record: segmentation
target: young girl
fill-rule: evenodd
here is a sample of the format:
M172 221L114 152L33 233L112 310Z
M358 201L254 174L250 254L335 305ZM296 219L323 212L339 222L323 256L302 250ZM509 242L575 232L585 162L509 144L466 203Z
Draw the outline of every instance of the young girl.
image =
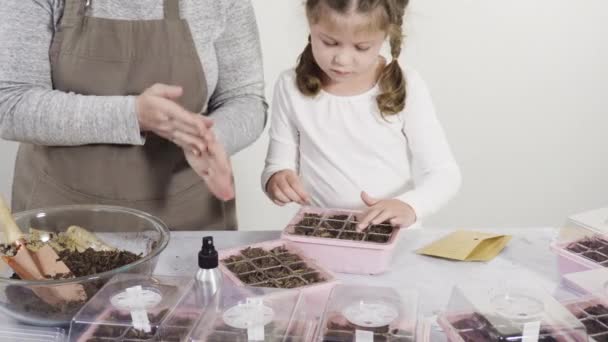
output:
M291 202L329 208L364 209L358 229L389 220L391 224L407 227L438 209L458 191L461 181L460 172L435 113L427 87L418 74L410 68L402 70L397 60L401 52L403 15L409 0L306 0L306 11L310 28L309 41L295 69L284 72L276 83L273 101L269 147L262 179L263 188L274 203L281 206ZM388 63L379 53L385 39L390 41L392 60Z

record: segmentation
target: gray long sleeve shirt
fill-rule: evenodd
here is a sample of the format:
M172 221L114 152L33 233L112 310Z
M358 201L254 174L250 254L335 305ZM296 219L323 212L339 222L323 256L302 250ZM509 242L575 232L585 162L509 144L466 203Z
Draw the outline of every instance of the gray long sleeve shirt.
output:
M49 55L50 45L62 14L64 0L6 0L0 7L0 136L4 139L43 145L64 146L98 143L143 145L137 120L134 96L86 96L54 90L52 85ZM266 108L262 64L258 31L252 6L250 0L180 0L180 16L188 21L207 79L208 90L208 111L215 122L215 133L231 155L252 143L262 133L266 119ZM163 18L163 0L92 0L92 6L88 15L112 19L145 20Z

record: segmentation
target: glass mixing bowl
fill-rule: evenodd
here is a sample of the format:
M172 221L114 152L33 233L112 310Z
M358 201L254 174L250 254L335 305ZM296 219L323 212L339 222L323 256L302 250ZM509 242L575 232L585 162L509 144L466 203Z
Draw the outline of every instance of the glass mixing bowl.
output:
M75 225L85 228L110 245L120 250L126 250L136 254L142 254L142 259L109 271L88 276L57 280L29 281L10 279L14 271L0 260L0 317L4 314L20 322L43 326L51 326L68 325L72 318L85 302L74 302L60 307L47 304L33 292L39 289L47 290L68 284L82 284L90 299L112 276L123 273L150 274L154 271L159 256L168 244L171 235L166 225L159 219L142 211L121 207L94 205L75 205L37 209L14 214L15 221L24 233L28 233L30 227L41 230L58 233L66 231L68 227Z

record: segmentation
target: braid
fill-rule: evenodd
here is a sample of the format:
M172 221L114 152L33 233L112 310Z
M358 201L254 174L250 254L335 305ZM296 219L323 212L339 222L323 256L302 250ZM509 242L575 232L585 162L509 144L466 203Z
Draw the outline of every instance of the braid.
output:
M296 81L298 89L306 96L314 96L318 94L322 87L322 83L321 78L322 72L315 60L313 55L311 42L310 41L311 39L309 35L308 42L306 47L299 57L296 69Z
M380 88L382 92L377 98L377 103L380 110L383 115L393 115L400 112L405 108L406 92L406 83L404 74L399 64L398 59L401 53L403 39L402 28L405 9L409 1L407 0L385 0L385 8L388 14L390 20L388 32L392 60L385 67L380 76L379 81Z

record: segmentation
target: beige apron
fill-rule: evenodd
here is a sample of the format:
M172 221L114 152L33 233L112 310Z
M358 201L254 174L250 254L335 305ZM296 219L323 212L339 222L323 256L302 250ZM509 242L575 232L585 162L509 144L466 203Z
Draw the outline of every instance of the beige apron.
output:
M102 144L68 147L53 147L21 144L16 160L12 205L15 212L28 209L67 204L88 204L93 203L124 206L143 210L159 217L173 230L187 230L236 229L235 201L223 202L215 198L207 189L203 181L189 167L181 149L173 143L149 133L144 146ZM58 90L86 95L113 96L138 95L155 83L183 86L184 94L177 102L196 114L204 110L207 97L206 81L202 66L187 22L179 17L179 0L164 0L164 19L140 21L114 20L86 16L86 0L66 0L63 17L53 40L50 51L53 87Z

